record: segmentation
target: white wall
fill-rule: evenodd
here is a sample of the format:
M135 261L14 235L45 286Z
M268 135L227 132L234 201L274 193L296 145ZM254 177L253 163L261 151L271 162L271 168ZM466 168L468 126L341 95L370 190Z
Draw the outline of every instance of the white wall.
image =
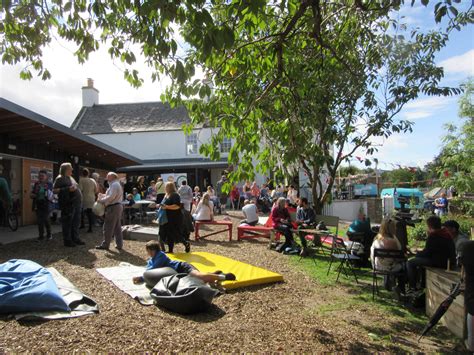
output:
M323 214L325 215L338 216L340 220L351 221L355 220L358 215L361 205L366 215L367 213L367 200L334 200L331 204L324 207Z
M124 152L143 160L170 159L199 158L204 158L200 154L190 155L186 155L186 139L183 130L169 130L167 131L137 132L104 134L91 134L90 136L102 142L118 149ZM209 142L212 132L208 127L200 130L193 131L198 134L198 150L200 144ZM222 157L226 157L228 154L221 154Z

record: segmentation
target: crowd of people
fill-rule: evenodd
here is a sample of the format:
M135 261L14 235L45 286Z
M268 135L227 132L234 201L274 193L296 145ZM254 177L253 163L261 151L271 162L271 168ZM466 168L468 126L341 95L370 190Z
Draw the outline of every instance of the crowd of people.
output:
M97 173L91 174L87 168L81 169L78 183L73 176L73 166L69 163L62 163L53 184L48 179L48 171L40 170L30 195L37 218L39 241L52 239L50 216L52 202L56 200L61 214L61 224L64 247L72 247L84 245L78 229L88 227L87 232L92 232L100 218L103 234L102 242L95 248L99 250L108 250L114 240L117 251L123 249L122 223L124 207L131 207L139 201L146 200L149 208L157 211L157 221L160 225L158 240L146 244L146 252L150 258L144 275L133 279L137 283L152 279L155 269L168 266L179 272L190 274L206 282L235 279L235 275L218 272L210 274L201 273L191 265L172 261L164 253L173 253L175 244L182 243L188 253L191 248L189 237L195 221L212 221L216 213L220 213L228 206L233 209L241 209L244 219L239 223L255 227L259 222L259 214L269 212L270 226L285 239L278 247L276 251L289 253L296 248L302 257L307 256L308 252L305 229L317 227L317 216L306 198L298 196L298 191L292 186L261 184L248 181L240 186L233 184L228 194L224 186L228 181L224 174L215 186L210 185L201 191L200 186L190 187L186 181L181 181L178 187L174 181L165 181L160 177L147 183L145 177L139 177L135 183L121 181L116 173L110 171L103 181ZM437 212L425 220L427 238L424 248L410 255L406 234L400 233L395 218L385 218L378 229L373 228L369 219L362 210L347 230L348 240L361 246L357 252L364 266L397 273L396 279L385 278L385 286L392 289L399 296L417 295L424 286L424 271L426 267L455 268L467 257L464 253L470 238L461 232L459 223L453 220L440 221L448 205L443 195L436 203ZM394 259L375 256L375 250L399 250L406 258ZM98 218L93 211L100 204L106 212ZM299 243L295 242L294 234L298 237Z

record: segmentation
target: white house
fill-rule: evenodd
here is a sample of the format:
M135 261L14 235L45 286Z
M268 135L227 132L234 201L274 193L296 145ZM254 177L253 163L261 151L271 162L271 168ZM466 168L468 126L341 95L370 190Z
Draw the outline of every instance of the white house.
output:
M209 141L213 133L213 129L203 126L195 127L191 134L185 135L182 127L191 122L185 107L172 108L167 104L156 102L112 104L99 104L99 91L93 86L93 80L88 79L87 86L82 88L83 107L70 127L142 160L144 165L131 166L118 170L134 175L185 174L191 185L206 186L211 183L215 184L219 179L222 171L229 168L227 161L227 155L232 145L232 140L225 140L221 145L221 161L212 161L199 154L199 145ZM264 182L264 176L256 176L259 184Z

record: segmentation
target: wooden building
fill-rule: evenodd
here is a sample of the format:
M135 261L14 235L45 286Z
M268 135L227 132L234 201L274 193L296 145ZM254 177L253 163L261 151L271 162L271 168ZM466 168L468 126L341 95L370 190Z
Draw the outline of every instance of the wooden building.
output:
M87 167L103 176L109 171L116 171L121 167L142 164L140 160L119 150L29 110L3 98L0 98L0 176L6 179L12 192L13 198L20 207L20 221L22 225L35 223L35 215L32 210L32 202L29 196L31 188L37 178L39 169L47 169L52 177L57 175L60 164L64 162L70 162L74 168L74 173L77 178L81 167Z

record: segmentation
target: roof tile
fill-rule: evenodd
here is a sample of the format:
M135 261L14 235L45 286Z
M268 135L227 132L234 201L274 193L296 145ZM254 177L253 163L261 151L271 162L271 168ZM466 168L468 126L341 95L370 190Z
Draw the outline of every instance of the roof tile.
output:
M97 134L146 131L169 130L176 130L181 129L183 125L190 123L190 119L186 109L184 106L173 108L168 104L160 102L147 102L143 103L111 104L99 105L95 105L91 107L83 107L76 118L71 127L85 134Z

